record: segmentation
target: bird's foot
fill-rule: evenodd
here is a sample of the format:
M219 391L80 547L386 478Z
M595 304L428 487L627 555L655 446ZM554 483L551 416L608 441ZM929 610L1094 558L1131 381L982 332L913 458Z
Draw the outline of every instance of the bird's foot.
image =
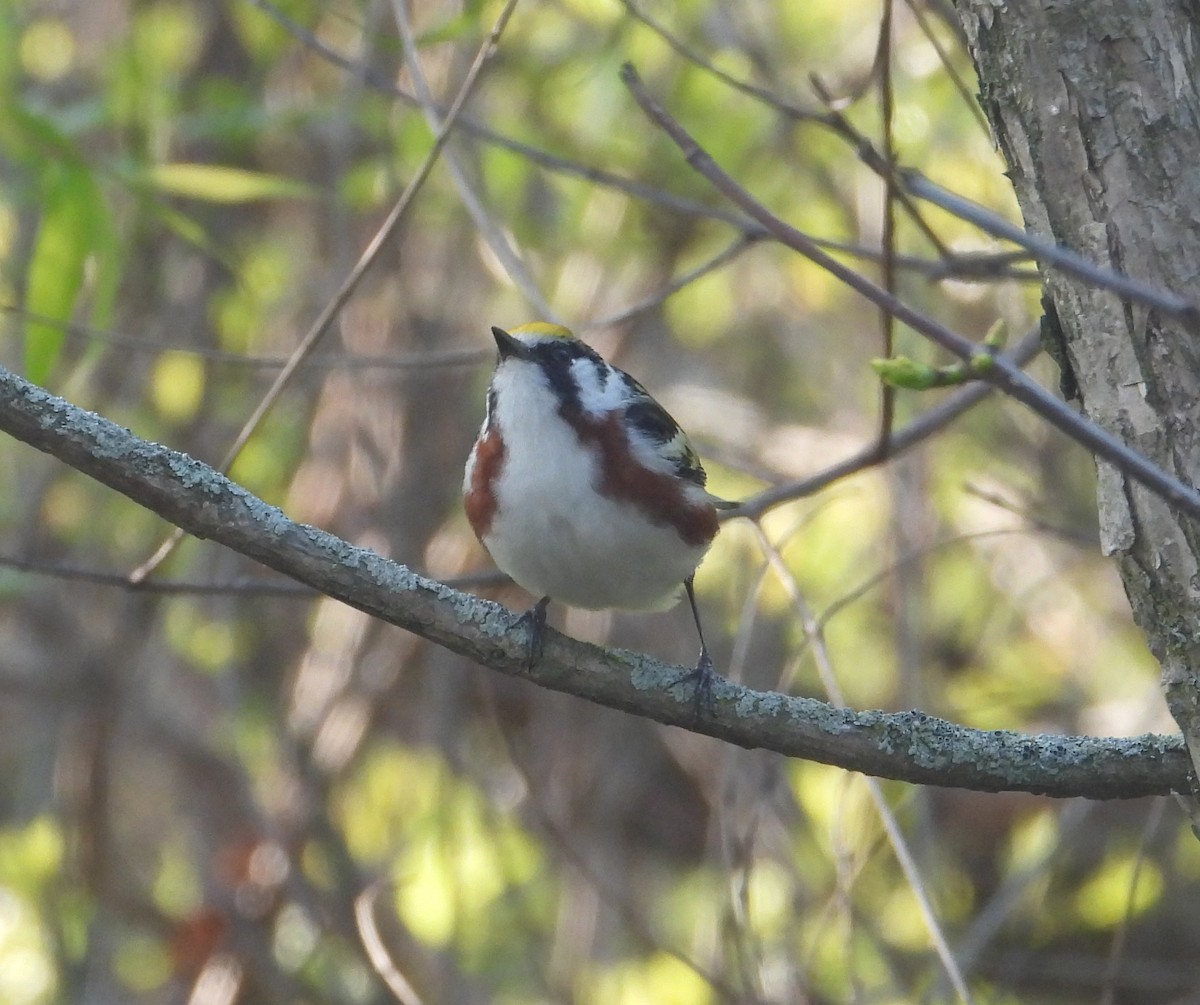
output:
M670 689L686 683L694 685L693 700L693 720L698 720L703 712L713 712L715 705L713 694L713 687L717 679L712 659L706 647L702 647L696 667L692 670L678 676L669 685Z
M515 629L525 629L528 635L526 669L530 671L541 657L544 641L544 634L546 622L546 611L550 598L542 597L537 603L518 618L514 625Z

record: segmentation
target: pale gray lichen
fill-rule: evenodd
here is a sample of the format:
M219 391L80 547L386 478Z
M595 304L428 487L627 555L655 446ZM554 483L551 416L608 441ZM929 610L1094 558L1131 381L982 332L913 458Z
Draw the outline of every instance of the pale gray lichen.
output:
M513 614L502 606L473 596L453 591L451 599L456 619L463 623L471 623L486 637L495 639L504 638L509 632L513 623Z
M186 488L193 491L200 491L208 495L221 495L236 488L235 484L208 466L183 453L158 447L164 456L167 469Z
M678 682L679 670L672 670L657 662L641 658L632 661L630 667L630 682L636 691L669 691L679 704L693 700L690 690L671 687Z

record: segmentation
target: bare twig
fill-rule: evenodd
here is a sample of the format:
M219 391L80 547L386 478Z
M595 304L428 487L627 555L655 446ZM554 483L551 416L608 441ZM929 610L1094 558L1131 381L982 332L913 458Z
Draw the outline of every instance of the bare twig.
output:
M351 296L389 238L393 234L432 170L455 124L516 4L516 0L508 0L489 35L479 49L448 113L435 135L433 144L402 194L337 291L320 313L239 433L219 464L221 470L226 471L271 409L298 366L314 349ZM161 564L176 546L182 535L176 531L166 539L151 557L130 573L130 579L136 582L145 579Z
M493 700L488 707L491 728L498 742L507 752L509 762L521 776L532 797L528 802L528 807L539 826L549 838L551 844L579 873L608 908L620 917L633 937L649 949L672 957L706 983L725 1001L742 1005L767 1005L756 997L748 997L743 989L730 986L720 975L705 968L689 954L655 932L653 926L634 903L613 888L558 823L547 806L528 764L515 748L505 724L497 714Z
M522 158L551 172L623 193L628 196L681 214L726 222L752 238L765 236L765 231L744 215L699 203L635 180L554 154L512 138L462 114L457 118L459 131ZM966 255L950 253L934 237L943 258L936 260L904 255L896 255L896 266L905 270L926 274L935 279L958 278L1013 278L1030 281L1041 281L1035 271L1011 269L1011 255ZM415 96L362 64L330 47L267 0L248 0L321 58L353 74L368 86L415 107L421 104ZM824 249L848 254L869 261L880 261L880 250L853 243L813 238ZM735 80L728 83L760 98L786 115L789 105L768 92ZM437 114L444 114L442 107L434 104Z
M1073 801L1063 804L1057 819L1057 840L1044 846L1028 861L1006 872L998 887L987 900L975 907L964 933L960 933L955 946L956 957L966 974L976 970L993 942L1029 900L1032 889L1049 880L1053 860L1073 845L1085 827L1094 826L1094 817L1101 806L1085 801ZM939 1001L941 989L936 988L926 997L927 1001Z
M247 369L279 369L288 365L293 355L283 356L253 355L196 345L176 344L149 337L143 337L62 320L8 305L0 305L0 311L15 314L42 325L51 326L73 338L99 341L111 346L146 353L177 353L201 359L220 365L241 367ZM295 369L336 369L350 371L376 369L401 371L479 365L486 363L494 357L494 352L474 346L460 348L387 354L330 353L308 355Z
M828 125L828 113L820 108L806 108L782 98L777 94L738 78L719 68L662 24L647 14L632 0L620 0L628 13L656 34L681 57L696 66L734 90L753 98L795 122L811 122Z
M931 941L945 972L961 1001L970 1005L973 1000L932 906L925 883L906 840L877 780L868 776L865 780L871 798L898 863L912 891ZM846 702L835 673L822 628L804 599L797 582L778 549L771 542L758 523L754 526L760 547L789 598L815 655L819 674L828 698L835 707L845 707Z
M889 294L896 295L895 245L895 206L897 190L894 177L895 155L893 131L894 99L892 84L892 56L893 0L884 0L877 54L879 74L881 128L884 160L887 170L883 178L884 188L883 222L881 236L882 251L881 274L882 285ZM880 381L880 410L878 448L881 454L885 454L891 437L894 418L896 389L886 381ZM880 320L882 343L881 357L890 358L894 355L894 338L895 318L888 310L880 309Z
M936 52L943 70L954 87L962 102L970 111L976 122L987 136L991 137L991 128L978 103L972 90L963 79L950 56L939 39L925 9L925 3L912 0L905 0L906 5L913 15L924 36Z
M354 913L359 936L365 953L371 965L400 1005L422 1005L422 1001L412 986L399 969L385 943L375 917L376 906L381 893L392 889L394 884L380 881L373 884L359 894L354 900Z
M688 132L649 95L633 67L626 63L621 76L648 117L674 140L690 165L724 195L767 228L777 240L800 253L876 305L893 313L897 319L965 361L977 361L984 350L976 343L897 299L877 284L825 253L808 237L769 212L717 165ZM989 351L990 365L980 370L980 376L1026 406L1099 457L1142 484L1183 513L1200 520L1200 493L1164 470L1081 415L1025 375L1008 357Z
M131 582L128 575L68 564L43 562L12 556L0 555L0 567L39 576L116 588L123 591L164 595L227 596L244 595L268 597L294 597L309 600L317 594L312 588L291 580L270 579L263 577L242 577L224 582L208 583L180 580L150 580Z
M810 495L833 483L859 471L875 466L912 448L946 426L959 416L985 399L997 389L992 386L978 382L953 391L945 400L889 436L886 451L881 452L878 443L872 443L842 461L808 477L768 489L741 503L737 509L722 514L722 520L744 515L753 519L784 503ZM1035 327L1012 349L1011 358L1017 366L1024 366L1040 351L1040 332Z
M682 57L729 87L758 101L794 122L813 123L824 126L857 147L863 140L862 135L849 126L848 119L835 107L837 102L817 75L810 76L810 83L824 105L824 109L804 108L770 91L740 79L716 66L659 22L647 15L630 0L620 0L630 14L657 34ZM950 252L921 216L918 208L905 193L892 186L893 195L903 206L916 225L944 259L951 257ZM887 13L871 74L863 87L877 76L890 74L890 29L886 26L891 16ZM881 162L886 165L888 161L886 157Z
M763 748L909 782L992 791L1021 790L1060 796L1122 798L1189 790L1189 760L1178 735L1101 738L972 730L919 712L855 712L810 699L757 691L721 679L713 685L713 708L697 718L690 688L678 686L682 670L633 653L598 648L547 630L543 659L531 671L527 664L527 642L515 616L498 605L461 594L378 555L318 529L295 523L210 467L186 455L143 440L109 420L78 408L0 367L0 429L121 492L194 536L209 538L343 602L501 672L612 707L701 732L741 746Z
M1125 957L1130 928L1137 905L1137 891L1146 859L1148 846L1162 821L1167 803L1166 799L1158 799L1153 804L1144 824L1126 896L1125 910L1113 937L1101 984L1100 1005L1112 1005L1116 999L1117 978Z
M293 355L281 356L254 355L196 345L173 343L147 336L138 336L52 317L9 304L0 304L0 312L11 314L42 325L50 326L72 338L99 341L111 346L147 353L178 353L206 360L218 364L248 368L277 369L287 366ZM494 352L473 345L450 349L384 354L335 353L310 355L297 365L297 369L386 370L414 370L444 367L480 365L494 359Z
M1025 249L1042 262L1093 286L1110 290L1133 302L1142 304L1177 318L1193 333L1200 333L1200 304L1185 297L1153 287L1120 273L1093 264L1074 252L1051 241L1036 236L985 208L936 184L915 169L904 169L897 176L900 182L913 196L925 200L997 237L1010 241Z
M696 281L737 258L747 249L759 240L761 235L744 233L707 261L680 276L641 300L625 307L616 313L590 322L580 327L583 332L613 327L626 323L641 314L660 307L668 298Z
M442 153L442 158L450 174L462 204L474 222L478 231L512 282L521 292L539 316L548 320L560 320L547 302L527 266L504 231L489 214L482 199L472 187L452 145L446 145ZM416 39L409 18L406 0L392 0L393 16L404 48L405 60L422 114L436 135L449 135L450 130L437 109L422 67ZM512 1L501 16L505 20L514 8L516 0ZM495 30L492 37L493 44L499 33Z
M550 171L577 178L588 183L621 191L634 198L661 205L671 210L691 215L724 220L740 228L749 223L739 214L714 209L643 183L559 156L509 137L463 114L458 117L458 130L492 145L508 151ZM306 47L328 62L355 75L371 88L414 107L421 106L418 98L368 67L329 46L268 0L248 0ZM435 105L438 114L445 114L445 109Z
M1028 534L1033 532L1024 528L1003 528L957 534L937 540L919 549L899 555L883 567L870 574L856 585L845 590L822 611L820 615L815 617L815 624L823 631L833 618L850 607L899 571L936 553L960 544L1007 536Z
M838 136L854 148L859 158L890 186L893 195L923 235L936 250L941 261L953 259L953 254L921 214L918 207L904 190L896 185L893 178L894 166L886 155L879 152L864 134L855 128L847 117L836 106L836 100L818 75L812 74L810 79L814 88L827 104L828 114L825 124Z
M965 494L970 495L1020 518L1026 525L1029 530L1054 538L1078 548L1085 548L1095 552L1098 546L1097 534L1079 532L1036 516L1026 508L1016 504L995 492L967 482L962 487Z
M75 582L87 583L114 588L128 592L168 595L275 597L310 600L319 592L299 582L261 577L242 577L224 582L206 583L189 580L152 579L134 583L124 574L69 564L46 562L0 554L0 567L28 574ZM511 584L511 578L495 568L480 572L445 578L440 582L455 589L477 589Z

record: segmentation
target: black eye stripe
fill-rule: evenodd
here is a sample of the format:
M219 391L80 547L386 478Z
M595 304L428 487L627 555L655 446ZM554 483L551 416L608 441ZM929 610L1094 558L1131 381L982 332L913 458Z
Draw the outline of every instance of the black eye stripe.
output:
M574 378L570 372L569 365L561 366L546 366L544 370L556 395L560 401L560 411L576 413L580 410L580 390Z
M579 432L580 428L594 428L595 416L584 416L580 379L574 366L579 361L591 366L590 374L582 380L589 388L603 392L612 378L621 384L621 397L625 403L621 418L628 428L663 450L663 459L673 466L676 477L702 487L706 485L706 474L698 457L677 423L652 397L638 381L624 371L605 362L601 356L581 341L554 338L530 343L528 360L540 368L558 401L558 413ZM496 408L494 391L489 393L489 416Z
M561 404L559 410L565 414L578 414L582 409L580 389L571 369L576 360L588 360L593 363L599 387L603 390L608 378L608 367L595 351L578 340L553 338L533 343L530 348L533 359L542 369Z

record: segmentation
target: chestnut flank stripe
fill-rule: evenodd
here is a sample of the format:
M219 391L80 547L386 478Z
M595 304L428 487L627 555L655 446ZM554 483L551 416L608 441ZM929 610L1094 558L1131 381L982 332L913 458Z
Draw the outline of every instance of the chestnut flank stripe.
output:
M496 429L490 427L475 446L475 463L469 488L464 500L464 506L469 522L480 541L490 532L496 509L495 481L503 465L505 454L504 442Z
M719 527L715 507L707 504L698 505L687 501L682 481L677 477L648 470L633 462L627 433L619 415L611 414L599 421L588 419L575 410L560 410L563 417L572 427L585 447L594 446L599 450L601 465L601 484L598 491L610 498L630 502L638 506L649 519L658 524L676 527L681 539L690 546L704 546L715 537Z

